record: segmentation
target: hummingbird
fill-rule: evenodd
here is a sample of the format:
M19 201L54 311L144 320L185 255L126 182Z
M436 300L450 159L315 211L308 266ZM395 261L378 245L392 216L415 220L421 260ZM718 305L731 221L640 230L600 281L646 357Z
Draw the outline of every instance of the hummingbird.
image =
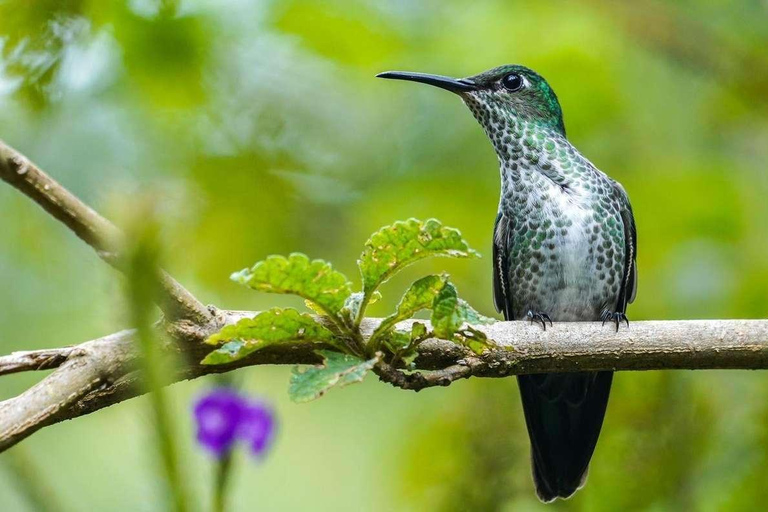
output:
M637 242L635 221L627 193L621 185L596 167L567 140L561 107L556 94L543 77L522 65L505 65L465 78L396 71L380 73L378 77L423 83L453 92L461 97L490 139L499 160L501 183L500 199L493 234L493 282L495 307L508 320L529 320L540 324L543 329L557 321L596 321L630 325L625 312L637 292ZM532 474L537 495L543 503L569 497L584 485L606 411L613 374L609 371L520 375L517 379L531 447Z

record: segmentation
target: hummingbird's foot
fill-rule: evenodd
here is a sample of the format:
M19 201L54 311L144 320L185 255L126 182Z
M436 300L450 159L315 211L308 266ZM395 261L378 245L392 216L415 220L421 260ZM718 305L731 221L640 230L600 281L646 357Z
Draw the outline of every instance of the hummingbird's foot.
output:
M621 321L626 322L627 328L629 328L629 321L625 313L621 312L612 312L608 310L604 310L601 315L602 325L604 326L606 322L610 321L615 323L616 328L616 332L618 332Z
M534 321L541 322L544 331L546 331L546 322L549 322L550 326L553 326L552 321L550 317L547 313L541 312L536 312L529 310L526 316L530 321L532 325Z

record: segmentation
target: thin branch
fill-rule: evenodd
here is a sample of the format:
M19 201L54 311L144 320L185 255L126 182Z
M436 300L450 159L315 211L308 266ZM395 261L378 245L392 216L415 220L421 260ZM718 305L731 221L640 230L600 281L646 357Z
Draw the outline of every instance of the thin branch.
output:
M0 356L0 376L8 374L20 372L52 369L58 367L68 359L72 353L76 349L72 347L59 348L30 351L22 351L14 352L6 356Z
M122 234L118 228L84 203L19 152L0 141L0 178L13 186L33 200L55 218L65 225L90 246L95 249L100 258L120 271L118 254L122 243ZM166 297L162 304L158 304L167 316L172 319L182 318L197 322L204 322L210 320L210 312L194 296L164 271L160 271L162 283Z
M132 341L133 331L122 331L100 339L78 345L56 371L31 388L15 398L0 402L0 449L6 448L27 437L44 426L70 418L72 407L89 393L101 388L113 386L115 381L128 373L128 365L132 365L136 359Z
M381 380L401 389L410 390L417 392L428 387L441 386L447 386L456 380L468 378L472 375L472 368L463 361L458 364L452 365L443 369L424 372L404 372L386 363L382 362L377 365L374 370Z
M768 320L703 320L699 321L657 321L635 322L618 332L611 326L594 323L557 323L546 331L526 322L503 322L479 327L496 345L479 355L450 341L430 339L421 343L415 364L418 372L406 372L382 363L375 369L381 379L401 388L413 390L447 385L456 380L471 377L503 377L511 375L551 372L614 370L705 369L768 369ZM137 354L131 330L121 332L66 349L69 353L57 370L20 396L0 403L0 452L45 426L90 413L141 394L136 367ZM180 355L183 363L169 379L169 383L249 366L272 364L317 364L320 358L313 352L319 347L308 343L267 347L229 365L209 366L198 364L211 348L201 341L224 325L234 323L246 316L254 316L257 312L217 311L211 324L200 326L187 322L161 324L160 328L182 343L166 344L166 350ZM365 319L362 324L364 339L369 339L381 319ZM401 324L406 329L411 320Z

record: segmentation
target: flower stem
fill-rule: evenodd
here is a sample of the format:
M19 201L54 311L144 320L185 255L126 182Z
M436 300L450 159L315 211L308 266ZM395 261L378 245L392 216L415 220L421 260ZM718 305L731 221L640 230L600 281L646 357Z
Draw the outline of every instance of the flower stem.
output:
M217 464L216 471L216 477L213 497L212 512L224 512L226 509L226 501L229 478L231 474L232 464L232 450L230 449L221 457Z
M157 266L159 250L158 243L157 226L152 222L137 222L131 239L136 241L127 253L127 292L131 319L136 328L136 339L141 357L144 382L154 416L155 433L167 484L174 511L185 512L190 510L187 488L181 470L174 417L170 409L164 387L169 372L161 344L152 325L155 310L153 304L158 298L161 290Z
M10 474L15 480L17 489L26 499L32 509L37 510L54 512L64 510L52 488L48 484L44 474L27 451L24 446L18 446L5 454L1 460Z

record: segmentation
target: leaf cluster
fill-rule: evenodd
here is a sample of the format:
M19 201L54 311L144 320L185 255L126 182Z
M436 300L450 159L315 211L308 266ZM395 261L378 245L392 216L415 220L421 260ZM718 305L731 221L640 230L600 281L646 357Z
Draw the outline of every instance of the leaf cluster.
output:
M316 316L289 308L273 308L225 327L205 341L218 347L203 360L203 364L225 364L234 362L256 351L272 345L292 345L310 343L317 346L317 354L323 358L323 365L293 370L289 392L294 401L303 402L318 398L335 386L341 387L359 381L380 362L386 360L391 365L408 368L418 354L419 344L432 336L462 344L479 353L491 343L484 334L472 326L494 321L481 315L460 298L454 285L447 274L428 275L413 282L405 292L394 312L383 320L366 340L360 328L367 306L380 298L379 287L402 269L424 258L440 256L459 258L479 257L455 229L444 226L434 218L424 221L409 219L381 228L370 237L358 261L363 290L354 293L352 283L329 263L322 260L313 260L297 252L287 256L271 256L251 267L232 274L231 279L254 290L300 296ZM431 310L430 328L423 322L413 321L405 328L399 327L421 310Z

